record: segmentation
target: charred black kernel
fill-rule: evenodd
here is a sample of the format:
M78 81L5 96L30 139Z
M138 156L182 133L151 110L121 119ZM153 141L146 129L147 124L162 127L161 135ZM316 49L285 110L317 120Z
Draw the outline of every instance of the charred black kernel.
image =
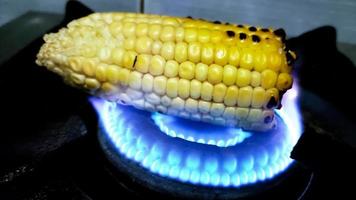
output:
M226 22L225 25L230 25L230 23L228 22Z
M265 28L262 28L261 31L264 32L269 32L269 29Z
M236 26L240 28L241 28L245 27L244 26L240 24L238 25Z
M256 27L252 26L248 28L250 29L249 30L253 32L257 31Z
M286 37L286 31L285 33L284 29L281 28L276 30L275 29L274 34L282 39L282 41L284 41Z
M260 40L261 40L259 36L255 35L252 35L252 41L256 43L260 42Z
M192 16L188 16L185 18L193 19Z
M294 60L294 58L289 51L286 53L286 57L288 65L289 65L293 64Z
M132 68L134 68L137 61L137 57L136 55L133 63Z
M215 21L212 23L217 24L221 24L221 22L219 21Z
M235 36L235 32L230 30L226 31L227 36L230 37L234 37Z
M264 123L267 124L271 123L273 119L271 116L266 116L264 119Z
M240 33L239 36L240 40L245 40L247 37L248 36L244 33Z
M278 103L275 97L273 96L271 96L271 97L267 104L267 108L270 109L271 109L277 106Z

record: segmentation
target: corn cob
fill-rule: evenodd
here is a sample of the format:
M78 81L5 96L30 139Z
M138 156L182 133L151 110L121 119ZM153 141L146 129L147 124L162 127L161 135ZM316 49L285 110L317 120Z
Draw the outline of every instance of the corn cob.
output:
M37 56L36 64L44 66L63 77L67 84L84 89L90 93L108 100L150 111L156 111L189 119L231 126L237 126L250 130L268 131L275 123L273 109L278 107L283 93L292 86L291 63L295 58L295 54L284 45L285 34L282 29L274 30L267 28L239 25L186 18L130 13L96 13L71 22L57 33L46 34L44 38L45 42Z

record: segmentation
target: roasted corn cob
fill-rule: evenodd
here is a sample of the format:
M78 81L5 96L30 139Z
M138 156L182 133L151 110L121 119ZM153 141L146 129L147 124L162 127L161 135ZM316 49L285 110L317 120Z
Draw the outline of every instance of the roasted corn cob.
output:
M295 54L284 45L285 33L282 29L275 30L264 28L243 25L239 25L186 18L130 13L96 13L71 22L56 33L46 34L44 38L45 42L37 56L37 64L43 66L63 77L68 84L84 89L92 94L108 100L150 111L156 111L195 120L231 126L238 126L250 130L269 130L275 123L273 109L279 106L282 94L292 86L291 63L295 58Z

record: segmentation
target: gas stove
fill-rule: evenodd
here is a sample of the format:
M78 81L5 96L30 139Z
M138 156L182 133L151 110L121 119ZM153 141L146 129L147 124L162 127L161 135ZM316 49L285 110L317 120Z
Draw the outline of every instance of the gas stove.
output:
M183 199L315 199L323 197L352 198L351 183L346 182L355 176L355 151L356 137L353 131L356 127L354 114L355 106L352 97L330 94L330 90L342 93L352 91L352 84L348 87L347 81L356 76L356 69L348 59L338 52L335 46L335 30L331 27L324 27L288 40L290 47L301 55L296 64L300 79L299 99L303 118L304 131L298 130L285 119L283 111L277 115L281 125L279 134L257 136L241 130L227 130L221 127L200 126L195 123L165 116L158 113L152 114L94 99L79 91L63 84L59 77L37 66L34 62L36 54L43 41L38 38L19 52L0 67L2 91L3 97L0 101L2 107L2 133L0 137L0 199L112 199L127 196L132 198ZM71 20L93 12L76 1L70 1L67 6L66 15L62 23L49 32L57 30ZM232 132L222 136L210 130ZM316 82L314 77L321 73L325 77ZM294 134L281 134L289 131L296 134L293 140L287 137ZM204 170L210 172L212 176L204 176ZM157 162L157 157L164 157L161 162ZM174 169L168 165L173 164L179 166ZM331 60L325 62L325 54ZM187 132L181 133L182 126ZM338 65L337 74L333 70ZM202 136L201 132L210 132ZM289 146L284 145L287 139ZM319 51L313 51L317 46ZM150 149L146 153L143 149Z

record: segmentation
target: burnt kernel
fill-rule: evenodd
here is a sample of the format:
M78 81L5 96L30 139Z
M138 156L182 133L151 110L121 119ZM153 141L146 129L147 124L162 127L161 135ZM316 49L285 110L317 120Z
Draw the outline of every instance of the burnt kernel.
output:
M256 31L257 31L256 27L252 26L250 28L249 26L249 31L255 32Z
M238 25L236 26L240 28L241 28L245 27L244 26L240 24Z
M185 18L193 19L192 16L188 16Z
M271 123L273 119L271 116L266 116L264 119L264 123L267 124Z
M280 29L275 30L273 33L277 36L281 38L283 40L285 40L286 36L286 31L285 33L284 29L280 28Z
M240 41L241 40L245 40L247 37L248 36L244 33L240 33L239 36Z
M230 30L226 31L227 36L230 37L234 37L235 36L235 32Z
M272 95L266 106L268 109L271 109L277 106L278 104L278 103L275 97L273 96Z
M261 31L264 32L269 32L269 29L265 28L262 28Z
M252 41L256 43L260 42L261 41L260 37L256 35L252 35Z
M226 22L225 25L230 25L230 23L228 22Z
M132 68L134 68L137 61L137 57L136 55L133 63Z
M221 24L221 22L219 21L215 21L212 23L217 24Z

